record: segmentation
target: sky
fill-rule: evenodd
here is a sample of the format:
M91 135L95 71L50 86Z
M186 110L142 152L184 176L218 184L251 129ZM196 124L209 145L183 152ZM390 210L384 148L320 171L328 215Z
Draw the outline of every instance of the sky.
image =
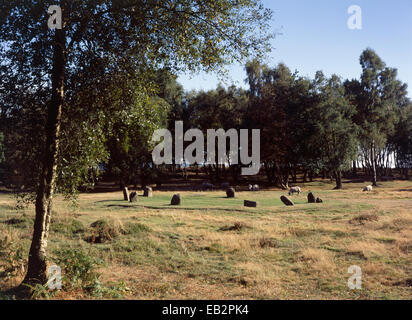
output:
M276 36L272 43L272 51L265 62L270 66L275 66L282 61L293 71L298 70L300 75L313 78L317 70L321 70L328 76L334 73L339 75L344 79L359 78L361 73L359 58L363 50L369 47L375 50L387 66L397 68L399 79L409 85L409 97L412 97L412 0L263 0L264 5L273 10L273 19L271 23L272 31L281 34ZM228 67L229 73L229 79L223 79L215 74L180 74L178 80L186 90L208 90L216 88L219 83L247 87L244 81L246 75L243 65L236 64ZM347 23L351 15L347 12L351 5L358 5L362 10L362 29L351 30Z

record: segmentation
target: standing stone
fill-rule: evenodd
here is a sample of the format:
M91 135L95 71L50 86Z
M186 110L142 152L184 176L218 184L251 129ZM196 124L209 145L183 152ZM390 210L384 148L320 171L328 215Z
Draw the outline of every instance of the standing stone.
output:
M130 195L130 202L137 202L138 200L138 196L137 192L132 192Z
M227 198L235 198L235 189L233 188L229 188L226 190Z
M258 203L254 201L252 201L244 200L244 206L247 207L257 207L258 205Z
M310 191L307 197L308 197L308 203L315 203L316 201L315 195L311 192Z
M127 187L124 187L123 190L124 199L125 201L129 201L130 200L129 196L129 192Z
M281 196L280 198L283 203L287 206L294 206L293 202L288 198L285 196Z
M144 190L144 195L142 196L147 197L151 198L153 195L153 191L151 187L145 187Z
M323 203L323 200L319 198L317 198L316 201L316 203Z
M173 196L171 200L171 205L180 205L181 203L181 198L180 194L177 194L173 195Z

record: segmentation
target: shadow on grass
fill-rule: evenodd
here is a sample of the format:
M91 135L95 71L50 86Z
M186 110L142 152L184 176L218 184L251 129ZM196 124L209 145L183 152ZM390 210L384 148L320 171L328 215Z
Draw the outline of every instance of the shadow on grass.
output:
M107 207L128 208L139 208L144 209L163 210L167 210L171 211L175 210L196 211L210 211L229 212L233 213L234 212L246 213L257 214L267 214L273 211L267 210L263 210L259 209L255 210L251 210L236 208L220 208L208 207L210 208L204 207L190 207L178 206L174 206L170 204L166 204L163 206L158 206L138 205L134 204L129 206L125 205L107 205Z
M0 300L28 300L32 299L32 290L28 287L24 285L20 284L21 285L4 290L0 291Z
M112 204L114 205L106 205L106 207L110 208L114 207L119 208L132 208L135 206L131 205L118 205Z
M116 202L127 202L124 200L100 200L98 201L93 202L96 203L101 203Z

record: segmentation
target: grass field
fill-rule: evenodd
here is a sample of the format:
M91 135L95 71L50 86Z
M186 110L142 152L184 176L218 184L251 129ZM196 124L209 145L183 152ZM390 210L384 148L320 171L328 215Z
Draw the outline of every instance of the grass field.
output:
M366 184L344 183L344 190L334 191L331 183L317 182L301 185L303 194L293 196L295 207L284 207L279 198L286 191L266 190L258 192L238 192L235 199L226 199L224 191L206 192L182 192L182 205L176 208L169 205L173 192L154 192L153 198L140 197L137 203L124 202L122 192L80 194L77 210L58 196L55 200L52 229L49 240L50 263L56 263L60 252L68 248L100 261L97 271L105 289L98 295L90 293L81 286L65 288L49 298L68 299L120 298L131 299L412 299L412 183L407 181L383 182L372 193L362 193L362 187ZM0 238L3 255L0 259L0 271L11 265L14 272L0 278L0 289L4 291L18 284L24 275L24 265L30 243L34 213L33 206L22 210L15 210L15 202L10 194L0 194ZM85 242L95 231L89 226L98 220L104 220L115 229L106 243ZM350 276L348 269L352 264L362 268L362 290L350 290L347 283ZM324 200L323 204L307 204L307 193L309 189ZM243 200L258 200L258 208L243 208Z

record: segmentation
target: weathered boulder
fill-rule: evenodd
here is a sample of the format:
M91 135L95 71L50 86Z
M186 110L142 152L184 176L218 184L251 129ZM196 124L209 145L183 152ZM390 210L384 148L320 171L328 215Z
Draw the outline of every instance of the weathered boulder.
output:
M287 206L294 206L293 202L288 198L285 196L281 196L280 198L283 203Z
M247 207L257 207L258 205L258 203L254 201L244 200L244 206Z
M180 205L181 203L181 198L180 194L177 194L173 195L173 196L171 200L171 205Z
M152 197L153 195L153 191L151 187L145 187L144 190L144 195L142 196L147 197Z
M323 200L322 199L318 197L317 199L316 197L316 203L323 203Z
M130 200L129 196L129 192L127 187L124 187L123 189L123 193L124 199L125 201L129 201Z
M138 200L138 196L137 192L132 192L130 195L130 202L137 202Z
M235 198L235 189L233 188L228 188L226 191L227 198Z
M311 192L309 192L307 197L308 199L308 203L314 203L316 202L316 198L314 194Z

